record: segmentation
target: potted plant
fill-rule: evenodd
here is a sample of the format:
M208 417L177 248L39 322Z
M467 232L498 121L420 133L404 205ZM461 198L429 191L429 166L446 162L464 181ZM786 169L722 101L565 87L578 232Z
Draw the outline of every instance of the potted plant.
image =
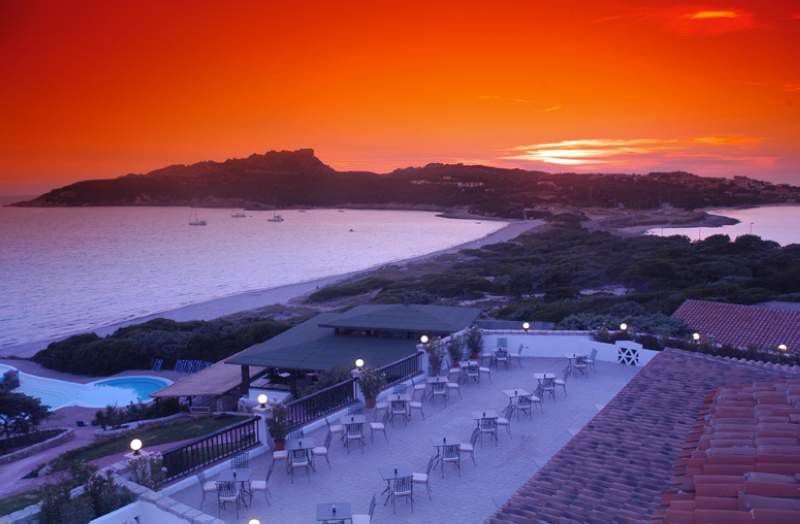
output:
M275 404L272 408L272 416L267 422L270 434L275 442L275 450L283 450L285 445L285 441L288 431L288 412L285 406L281 404Z
M447 350L450 357L451 363L452 368L458 367L460 360L462 356L462 345L460 340L456 337L452 337L448 343Z
M470 358L474 360L478 359L483 349L483 343L481 331L476 327L472 327L469 331L467 335L467 346L470 352Z
M443 359L443 352L438 344L433 344L427 349L428 355L428 362L430 371L432 376L438 376L441 370Z
M369 410L375 407L377 397L385 385L385 376L376 369L372 368L366 368L361 371L359 382L363 394L365 399L366 406Z

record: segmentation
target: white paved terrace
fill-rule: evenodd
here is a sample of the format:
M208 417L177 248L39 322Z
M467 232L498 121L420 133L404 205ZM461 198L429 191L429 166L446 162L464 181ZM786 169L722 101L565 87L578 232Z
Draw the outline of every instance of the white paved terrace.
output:
M378 433L373 444L368 440L365 452L355 449L348 454L339 440L334 438L330 453L331 469L319 458L309 481L303 471L297 471L293 485L282 464L277 465L269 484L272 494L272 503L269 507L260 493L254 498L252 506L241 511L238 521L231 506L219 515L224 521L245 523L256 517L263 523L315 522L317 502L350 502L354 513L366 513L373 494L380 495L372 522L403 523L482 523L563 446L635 375L638 369L614 363L597 361L597 370L584 377L572 377L568 382L566 397L559 390L557 401L546 398L543 413L536 411L532 418L526 415L513 419L511 438L500 428L498 446L488 440L477 449L477 467L464 455L461 478L453 467L446 468L444 480L438 469L433 472L431 482L432 500L428 499L424 486L415 486L413 513L406 501L398 500L396 514L392 513L391 503L385 506L380 494L385 485L378 472L378 467L393 464L407 464L416 472L424 472L428 460L435 452L431 440L454 434L466 443L474 426L472 411L490 409L501 410L508 402L503 389L525 388L532 392L535 388L534 372L559 372L565 365L566 359L542 358L524 358L523 367L501 368L493 371L493 381L462 385L463 398L452 398L446 407L439 399L434 403L426 400L424 421L415 412L408 426L399 421L387 428L389 443ZM196 484L173 495L174 499L195 507L200 507L200 487ZM268 453L251 460L254 478L264 478L272 455ZM217 516L216 496L207 496L203 511ZM312 435L321 444L325 436L325 429Z

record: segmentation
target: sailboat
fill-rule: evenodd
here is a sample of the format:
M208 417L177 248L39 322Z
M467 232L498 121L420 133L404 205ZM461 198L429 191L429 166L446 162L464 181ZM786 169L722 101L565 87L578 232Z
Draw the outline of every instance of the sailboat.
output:
M208 223L204 220L199 218L197 215L196 211L193 209L190 215L189 225L192 226L206 226L207 224Z
M242 211L238 211L231 214L232 219L233 218L244 218L248 216Z
M285 221L285 219L279 214L273 212L273 216L270 218L268 218L268 221L277 223Z

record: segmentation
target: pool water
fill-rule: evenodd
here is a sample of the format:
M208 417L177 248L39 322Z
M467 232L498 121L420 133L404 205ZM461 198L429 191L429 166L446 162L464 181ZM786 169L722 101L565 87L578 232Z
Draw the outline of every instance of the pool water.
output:
M40 399L42 403L53 409L69 406L100 408L110 405L124 406L132 403L151 401L150 395L155 391L171 384L171 380L150 376L133 376L99 380L85 384L43 377L19 371L20 387L14 390ZM0 374L15 368L4 364L0 364Z

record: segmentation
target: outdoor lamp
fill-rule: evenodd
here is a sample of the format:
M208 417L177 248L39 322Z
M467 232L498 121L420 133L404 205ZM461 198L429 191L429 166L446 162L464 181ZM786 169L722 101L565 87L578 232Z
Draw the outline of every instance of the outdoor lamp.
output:
M134 455L139 455L141 449L143 445L142 441L140 439L136 438L130 442L130 449L133 451Z
M625 331L628 329L628 325L624 322L620 324L620 330Z
M255 518L248 520L248 524L261 524L259 520Z
M365 363L363 359L359 358L355 360L355 366L359 369L363 368L363 367Z
M420 342L423 344L427 344L429 341L429 337L426 335L422 335L420 338Z
M261 408L265 408L268 401L269 400L267 395L262 393L257 396L257 400L261 407Z
M530 323L526 321L527 322L523 322L522 327L525 332L529 332L528 331L530 328Z
M786 344L781 344L778 346L778 350L782 352L784 352L788 351L788 348Z
M699 333L696 332L692 334L692 339L696 342L698 342L700 339L701 338Z

